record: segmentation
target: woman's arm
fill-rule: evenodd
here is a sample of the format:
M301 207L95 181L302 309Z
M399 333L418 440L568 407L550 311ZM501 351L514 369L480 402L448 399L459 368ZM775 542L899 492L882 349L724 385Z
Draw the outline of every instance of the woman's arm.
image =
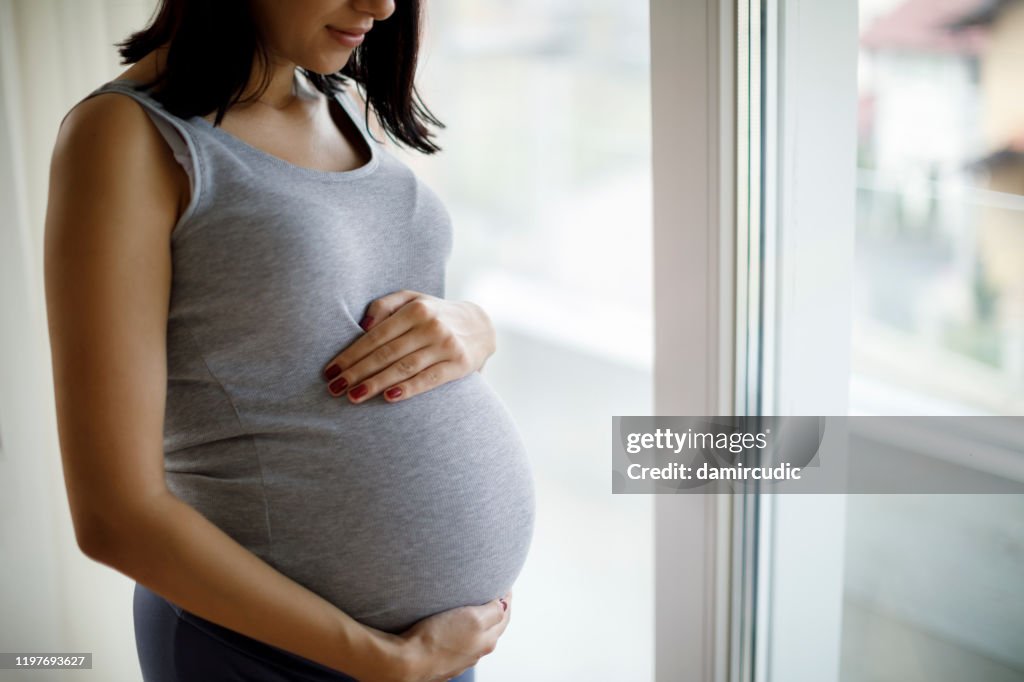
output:
M97 96L79 104L63 122L53 154L45 239L45 280L59 435L66 487L77 541L84 554L121 572L200 617L366 680L412 679L435 662L423 659L439 632L415 640L364 627L318 595L273 569L168 490L164 479L162 435L166 393L166 330L171 280L170 232L188 197L187 178L143 110L129 99L112 94ZM444 665L473 661L492 647L508 618L484 623L472 607L480 626L466 635L468 615L462 620L456 655L447 655ZM486 613L501 609L496 600Z

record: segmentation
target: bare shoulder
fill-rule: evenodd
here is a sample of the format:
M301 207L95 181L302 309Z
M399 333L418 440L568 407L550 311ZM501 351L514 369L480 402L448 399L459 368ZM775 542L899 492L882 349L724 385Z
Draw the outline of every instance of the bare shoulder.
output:
M187 175L174 158L173 153L141 104L126 95L111 92L99 94L79 102L65 116L58 131L51 162L51 181L75 178L74 187L89 187L100 192L99 196L129 198L148 193L149 200L174 212L174 221L187 202L190 190ZM50 191L65 188L59 184ZM139 191L128 192L129 187Z
M159 141L159 133L151 124L142 106L124 94L108 92L90 97L76 104L67 114L61 124L57 138L56 150L60 152L73 152L83 147L134 147L138 145L149 147L151 142Z

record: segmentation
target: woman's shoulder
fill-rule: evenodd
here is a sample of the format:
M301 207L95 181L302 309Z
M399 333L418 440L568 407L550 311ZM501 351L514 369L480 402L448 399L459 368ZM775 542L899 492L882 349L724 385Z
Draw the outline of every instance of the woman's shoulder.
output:
M75 104L66 114L59 127L54 148L53 164L66 164L96 173L113 181L139 181L145 179L140 174L158 182L170 182L177 188L188 188L187 178L174 158L173 153L143 105L132 97L116 90L110 90L92 94Z
M147 130L145 123L148 117L142 105L129 96L115 89L91 94L78 102L68 111L60 125L59 136L101 136L109 142L129 136L135 138L144 137Z
M58 144L72 145L76 140L82 143L93 141L94 152L104 152L103 157L135 154L152 156L154 161L166 160L167 150L161 134L152 121L145 102L149 98L137 91L133 84L148 82L155 77L155 54L151 54L111 80L97 87L72 107L61 122L57 140Z

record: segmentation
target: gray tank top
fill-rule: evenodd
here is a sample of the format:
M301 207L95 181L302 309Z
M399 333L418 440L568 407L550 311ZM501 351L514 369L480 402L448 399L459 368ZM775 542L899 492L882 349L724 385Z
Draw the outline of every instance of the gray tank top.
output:
M358 322L373 299L404 288L444 297L446 264L453 244L449 213L432 190L365 130L365 121L346 92L330 100L333 113L357 128L371 160L353 171L331 172L299 167L248 144L199 117L184 119L171 114L135 82L117 79L90 93L120 92L144 106L191 179L192 199L170 236L173 270L167 333L167 391L164 438L166 480L171 491L267 563L369 626L397 634L428 615L462 605L483 604L511 588L525 561L534 526L534 490L529 460L517 426L501 399L478 371L393 405L379 396L356 406L329 394L322 372L328 361L363 333Z

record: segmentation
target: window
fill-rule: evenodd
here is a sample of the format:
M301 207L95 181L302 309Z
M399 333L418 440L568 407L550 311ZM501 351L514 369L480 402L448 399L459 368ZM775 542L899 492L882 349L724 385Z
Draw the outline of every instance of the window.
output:
M777 312L766 327L779 353L768 361L767 403L779 414L1021 415L1023 389L1020 328L1024 265L1024 176L1016 138L1024 107L1014 74L1023 66L1024 2L868 0L813 4L780 1L762 3L768 26L763 47L766 156L763 187L777 182L777 204L765 212L765 239L778 245L779 260L767 262L778 285ZM1007 680L1024 678L1024 664L1017 643L1024 639L1024 613L1020 611L1024 502L1019 495L796 495L759 499L756 574L754 676L762 680ZM957 453L964 473L980 470L982 458L963 455L983 449L1001 459L997 474L1024 481L1019 433L956 433L959 445L946 454L930 449L903 453L891 443L853 438L851 456L924 457L925 465Z

